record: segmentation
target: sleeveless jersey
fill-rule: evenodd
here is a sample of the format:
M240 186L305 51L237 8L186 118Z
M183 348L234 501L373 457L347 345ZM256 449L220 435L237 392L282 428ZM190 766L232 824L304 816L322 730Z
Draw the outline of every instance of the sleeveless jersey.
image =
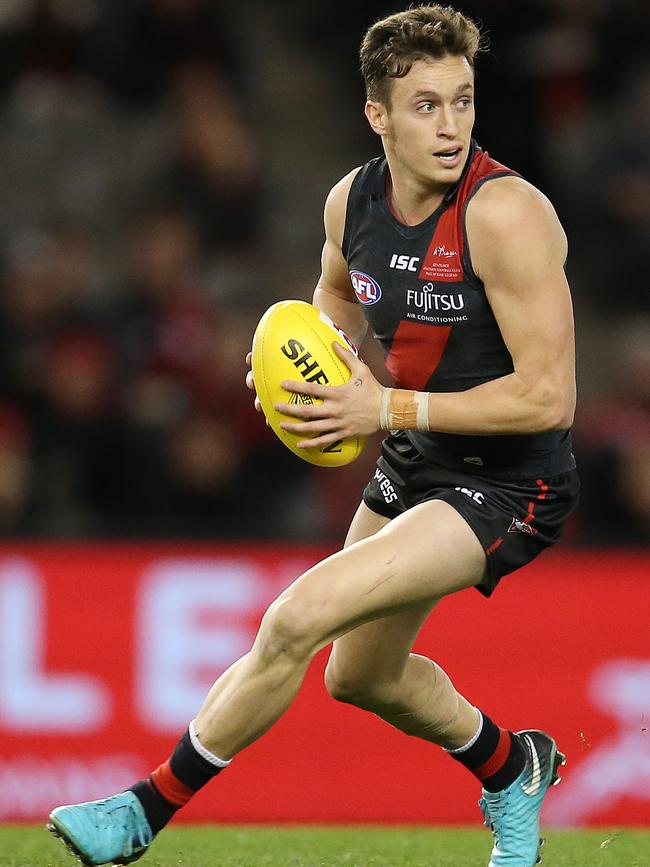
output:
M484 286L472 268L465 226L467 204L486 181L518 174L493 160L473 142L461 179L448 190L439 208L416 227L402 224L391 214L386 197L387 164L385 157L376 158L362 167L350 187L342 247L355 293L373 333L383 347L387 367L397 387L432 392L462 391L513 372L513 363L485 294ZM526 479L555 475L575 467L569 430L520 435L470 436L431 432L407 431L412 443L427 459L452 469L472 470L478 474L498 478Z

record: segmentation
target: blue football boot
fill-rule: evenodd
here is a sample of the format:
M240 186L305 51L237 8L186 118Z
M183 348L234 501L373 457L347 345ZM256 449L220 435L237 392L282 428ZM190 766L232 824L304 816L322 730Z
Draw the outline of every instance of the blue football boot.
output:
M541 861L540 850L543 841L539 836L539 815L544 797L549 787L560 782L557 769L566 762L566 758L557 748L555 741L546 733L535 730L527 730L516 733L526 752L526 764L520 775L510 786L499 792L489 792L484 789L479 803L486 825L491 828L494 838L494 845L488 867L531 867Z
M73 805L57 807L49 816L48 829L56 836L62 839L70 851L76 855L86 867L108 864L124 865L139 859L145 852L154 838L140 801L133 792L127 791L105 799Z

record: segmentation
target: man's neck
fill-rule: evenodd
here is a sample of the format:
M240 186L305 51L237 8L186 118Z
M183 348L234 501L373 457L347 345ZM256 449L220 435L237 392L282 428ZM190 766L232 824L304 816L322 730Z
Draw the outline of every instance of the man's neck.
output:
M389 207L396 219L408 226L417 225L427 219L442 203L447 192L453 184L425 188L422 184L399 179L399 172L396 179L389 162L386 178L386 199Z

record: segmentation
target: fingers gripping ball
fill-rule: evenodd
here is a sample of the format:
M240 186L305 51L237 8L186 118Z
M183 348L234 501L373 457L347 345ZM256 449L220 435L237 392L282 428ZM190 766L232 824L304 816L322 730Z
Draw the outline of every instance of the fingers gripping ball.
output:
M280 428L282 421L296 421L274 410L275 403L321 403L320 399L307 395L294 394L282 388L281 383L286 380L313 382L330 386L343 385L350 379L350 372L346 365L337 357L332 347L334 341L358 354L354 346L328 316L309 303L294 300L278 302L270 307L261 318L254 335L252 350L252 368L257 394L263 411L271 427L283 444L302 459L319 466L334 467L346 465L357 458L365 446L366 437L355 435L318 448L300 449L297 444L306 438Z

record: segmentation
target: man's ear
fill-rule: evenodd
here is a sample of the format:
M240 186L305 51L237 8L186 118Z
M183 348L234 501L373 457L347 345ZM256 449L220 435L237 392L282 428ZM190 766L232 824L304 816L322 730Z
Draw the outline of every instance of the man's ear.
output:
M365 105L364 112L367 119L373 131L380 136L387 135L388 128L387 123L388 115L385 106L381 103L368 100Z

